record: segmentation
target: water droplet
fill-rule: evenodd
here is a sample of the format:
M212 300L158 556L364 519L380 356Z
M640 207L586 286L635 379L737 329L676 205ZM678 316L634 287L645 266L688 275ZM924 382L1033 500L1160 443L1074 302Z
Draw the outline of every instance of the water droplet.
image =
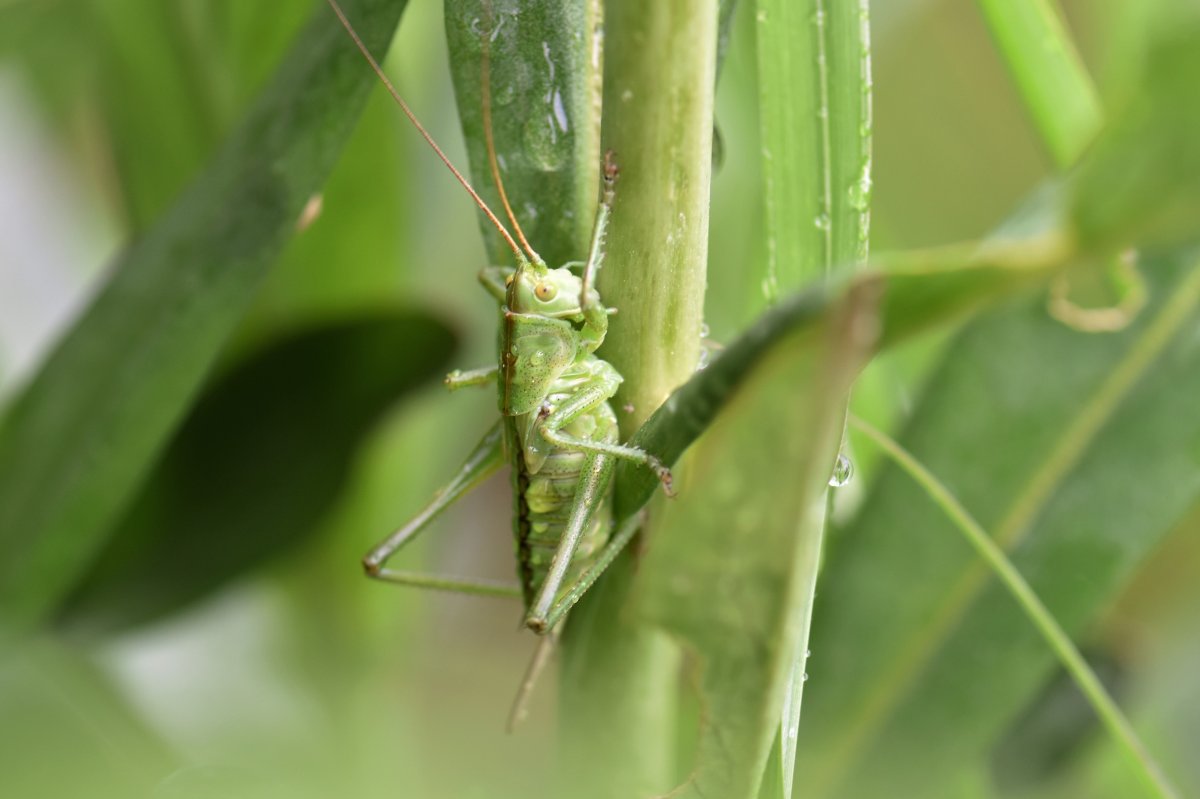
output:
M806 649L805 652L805 658L811 657L812 651L811 653L811 649Z
M699 356L696 368L697 371L703 370L709 365L710 359L710 351L706 348L702 347Z
M850 185L848 189L849 203L851 208L857 211L864 211L869 207L872 185L869 162L864 165L859 178Z
M569 121L566 113L562 96L556 88L553 93L552 106L555 121L559 129L563 134L569 131Z
M829 485L836 488L846 485L851 479L853 475L853 465L849 458L842 454L839 454L836 461L832 474L829 480Z
M555 73L555 69L551 54L550 46L548 41L543 41L542 44L543 55L549 69L549 79L552 83Z
M830 217L827 214L823 213L814 218L814 224L817 229L825 231L830 229L831 225Z
M705 339L709 337L710 333L710 329L707 323L702 323L700 329L700 338Z
M793 727L789 727L788 732L788 738L793 740L797 738L798 732L797 728Z
M809 678L808 672L804 672L802 676L802 681L807 682Z
M623 103L624 102L628 102L633 99L634 95L633 90L626 88L628 89L623 90L620 96Z

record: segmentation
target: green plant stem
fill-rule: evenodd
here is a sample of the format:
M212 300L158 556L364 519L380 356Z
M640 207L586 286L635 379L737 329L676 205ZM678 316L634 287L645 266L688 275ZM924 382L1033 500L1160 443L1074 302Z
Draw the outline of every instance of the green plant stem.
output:
M1057 167L1063 169L1073 165L1098 132L1102 123L1102 112L1096 90L1057 11L1051 0L978 0L979 7L1042 140Z
M968 542L987 563L1047 642L1114 739L1153 794L1166 799L1174 799L1178 794L1139 738L1129 722L1069 637L1002 550L941 481L892 438L858 417L850 416L850 423L871 439L914 480L923 488L929 497L963 533Z
M626 379L615 403L626 438L694 371L699 358L706 267L713 108L717 39L717 3L698 4L685 0L611 0L606 4L603 149L612 149L620 169L604 267L598 283L606 303L617 308L602 353ZM635 577L635 553L626 551L571 614L564 637L561 700L564 794L574 797L633 797L665 792L675 780L675 722L679 651L664 633L624 612Z
M715 6L700 14L688 0L667 0L649 5L633 0L613 0L607 4L603 148L614 152L621 171L600 284L604 300L617 308L602 354L626 377L616 404L633 406L619 415L623 438L635 432L672 391L692 376L699 360L707 254L717 22Z

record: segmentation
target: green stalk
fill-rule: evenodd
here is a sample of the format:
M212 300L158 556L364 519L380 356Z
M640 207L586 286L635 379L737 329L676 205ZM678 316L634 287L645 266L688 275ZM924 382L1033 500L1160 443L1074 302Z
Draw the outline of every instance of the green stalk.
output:
M968 542L1004 585L1056 655L1148 789L1156 796L1173 799L1179 795L1137 735L1132 726L1069 637L1002 550L943 483L897 442L865 421L853 416L850 424L870 438L907 474L922 487L929 497L961 531Z
M762 281L766 302L775 303L782 293L794 291L815 280L831 278L837 266L863 266L868 257L871 181L872 89L868 3L821 0L758 0L756 8L760 127L765 191L767 254L766 274ZM800 630L779 732L769 760L762 796L791 796L811 613L811 601L796 622ZM819 552L824 522L813 527L809 518L808 534L817 536L813 548ZM815 585L818 560L812 559L806 583Z
M693 374L699 359L706 266L718 4L673 0L611 0L606 4L603 147L613 151L621 171L600 286L605 302L617 308L602 355L613 363L626 380L614 404L621 419L623 438L632 434L669 394ZM565 635L561 698L564 788L571 797L630 797L665 792L675 781L675 717L679 652L663 633L626 616L626 598L633 581L635 556L629 552L615 563L574 612Z
M768 261L764 287L767 301L832 273L836 264L864 263L867 256L871 183L871 130L872 126L869 20L867 2L833 2L829 0L757 0L757 38L760 128L762 139Z
M1098 132L1102 122L1102 112L1095 88L1058 13L1051 0L978 0L981 11L1037 130L1057 167L1061 169L1072 166Z

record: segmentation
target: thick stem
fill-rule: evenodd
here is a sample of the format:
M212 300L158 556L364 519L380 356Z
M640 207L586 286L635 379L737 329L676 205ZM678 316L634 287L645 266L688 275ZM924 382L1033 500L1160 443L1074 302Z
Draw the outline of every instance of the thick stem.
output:
M718 4L696 4L687 0L611 0L606 4L603 147L613 150L621 171L600 287L606 304L618 308L602 353L625 376L625 382L615 404L627 439L673 390L692 375L699 359L706 263ZM635 577L635 555L626 553L581 603L566 634L562 688L563 766L572 797L641 797L668 790L676 779L675 714L680 653L662 633L637 621L623 611Z

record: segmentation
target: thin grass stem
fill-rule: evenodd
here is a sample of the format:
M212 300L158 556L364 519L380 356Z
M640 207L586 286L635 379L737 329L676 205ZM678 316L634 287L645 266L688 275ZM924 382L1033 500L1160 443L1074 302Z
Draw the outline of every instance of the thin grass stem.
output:
M1167 799L1176 799L1179 795L1140 739L1130 723L1072 641L1004 552L942 482L895 440L858 417L850 415L850 424L870 438L889 457L917 483L963 534L967 541L987 563L1059 659L1118 746L1126 755L1153 795Z

